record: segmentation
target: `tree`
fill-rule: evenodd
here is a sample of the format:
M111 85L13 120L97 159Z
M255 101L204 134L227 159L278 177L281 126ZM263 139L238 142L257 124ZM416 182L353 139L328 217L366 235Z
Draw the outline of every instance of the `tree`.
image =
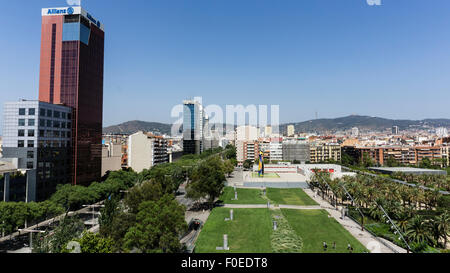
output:
M228 177L232 174L234 170L234 166L232 162L230 161L232 160L226 160L226 162L225 160L223 164L224 170L224 171L227 175Z
M154 181L146 181L138 185L137 185L129 190L125 198L125 204L129 208L131 213L137 214L140 204L145 201L153 201L157 200L163 196L163 192L161 184Z
M418 215L413 218L412 219L409 224L406 233L406 235L411 242L420 243L427 243L433 242L433 240L428 223L426 222L422 216Z
M226 159L236 159L236 147L235 147L231 145L227 145L226 150L224 153Z
M372 159L366 151L364 154L363 152L362 162L361 160L361 165L366 168L374 166L374 163Z
M52 234L46 233L37 235L34 241L33 248L33 253L55 253L68 252L66 247L69 241L78 239L82 233L84 229L84 225L83 221L75 216L70 217L66 216L60 220L59 224L53 232Z
M188 185L187 190L187 197L191 198L192 197L197 198L200 196L208 199L209 203L213 203L217 197L219 197L225 185L225 177L222 165L222 161L217 157L211 157L205 161L201 162L197 168L193 171L192 178L192 182Z
M426 157L424 158L423 158L421 162L420 161L419 165L421 168L425 168L429 169L432 168L432 163L430 159Z
M99 226L100 224L100 234L108 236L111 232L112 226L114 219L120 212L118 207L119 203L119 199L116 197L111 196L111 197L106 200L105 203L105 207L100 209Z
M444 243L443 244L445 250L447 244L448 238L449 235L450 237L450 216L448 212L444 211L443 213L436 217L433 221L435 225L436 228L435 239L437 242L442 238Z
M114 253L114 243L112 239L110 238L106 238L102 237L98 234L96 234L89 232L84 232L81 238L77 240L76 241L80 243L81 251L81 253Z
M125 236L125 245L130 250L136 248L145 253L175 253L180 251L181 247L179 236L183 234L187 229L187 225L184 218L185 210L184 206L178 204L174 197L166 194L160 199L156 201L146 201L140 204L136 225L129 229Z
M389 167L396 167L400 166L399 162L391 155L391 157L390 155L386 162L386 165Z
M253 164L254 161L253 161L249 159L248 159L244 161L243 166L244 169L248 169L252 168Z

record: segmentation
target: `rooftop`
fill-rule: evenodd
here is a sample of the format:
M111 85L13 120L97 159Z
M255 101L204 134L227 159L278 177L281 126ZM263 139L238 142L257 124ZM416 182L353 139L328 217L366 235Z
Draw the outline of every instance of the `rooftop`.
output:
M444 170L425 169L421 168L403 167L373 167L368 169L388 174L398 172L414 174L430 174L441 175L445 175L448 173Z

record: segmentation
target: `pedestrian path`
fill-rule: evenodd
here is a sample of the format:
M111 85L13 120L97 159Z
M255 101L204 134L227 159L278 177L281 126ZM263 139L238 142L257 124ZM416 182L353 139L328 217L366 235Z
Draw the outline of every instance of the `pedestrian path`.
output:
M306 206L286 205L276 205L270 204L269 208L273 209L277 208L284 209L306 210L312 210L323 209L319 206ZM256 208L268 208L268 204L225 204L221 207L230 208L245 208L249 209Z
M346 216L345 219L341 219L341 211L342 207L338 207L338 210L330 205L328 202L318 195L314 194L314 192L310 189L304 189L305 193L307 194L315 201L319 204L321 209L324 209L358 240L372 253L407 253L406 250L396 245L391 242L378 237L374 236L365 230L363 232L361 226Z

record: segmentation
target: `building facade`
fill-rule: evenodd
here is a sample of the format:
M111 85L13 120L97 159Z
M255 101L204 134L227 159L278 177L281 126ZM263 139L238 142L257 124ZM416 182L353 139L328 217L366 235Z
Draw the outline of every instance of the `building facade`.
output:
M103 100L104 43L105 35L103 24L86 11L80 7L71 7L67 8L58 8L42 9L41 55L40 64L39 101L55 104L64 104L73 108L72 123L72 183L86 185L99 179L101 175Z
M111 142L109 143L103 144L102 149L102 176L103 176L109 171L116 171L121 170L122 166L122 145L120 144L115 144Z
M309 162L310 160L310 145L309 143L305 141L291 140L285 140L287 141L283 141L282 145L283 153L283 160L286 161L298 161L302 163Z
M339 144L329 143L313 143L310 147L310 162L312 163L329 162L329 161L340 162L341 160L341 147Z
M22 100L18 102L5 103L4 111L3 146L3 158L9 159L18 170L37 170L32 174L31 181L35 181L35 191L29 200L36 201L40 201L49 197L56 189L56 184L62 184L71 183L71 173L72 159L71 155L72 147L72 108L61 105L57 105L43 102Z
M294 125L288 125L287 128L287 136L289 137L293 137L295 133L295 129Z
M199 154L203 152L203 138L204 140L203 131L204 115L202 106L199 101L193 100L187 100L183 102L184 111L183 114L183 150L184 154Z
M138 132L129 136L128 145L128 167L131 167L134 171L139 172L145 169L149 169L156 165L165 163L169 162L168 147L168 141L161 137L157 137L143 132Z

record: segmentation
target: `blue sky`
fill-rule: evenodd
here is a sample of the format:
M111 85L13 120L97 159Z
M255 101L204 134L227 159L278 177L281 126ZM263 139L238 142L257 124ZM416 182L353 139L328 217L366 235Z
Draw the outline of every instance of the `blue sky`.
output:
M382 0L382 6L368 6L365 0L119 0L83 0L83 7L104 23L106 32L104 94L104 126L136 119L150 121L171 122L170 113L172 107L189 97L202 96L205 104L280 104L280 121L289 122L313 119L317 110L320 119L356 114L403 119L450 118L450 0ZM3 1L0 22L0 128L3 121L3 103L23 98L35 100L38 96L41 8L66 6L65 0L15 0Z

